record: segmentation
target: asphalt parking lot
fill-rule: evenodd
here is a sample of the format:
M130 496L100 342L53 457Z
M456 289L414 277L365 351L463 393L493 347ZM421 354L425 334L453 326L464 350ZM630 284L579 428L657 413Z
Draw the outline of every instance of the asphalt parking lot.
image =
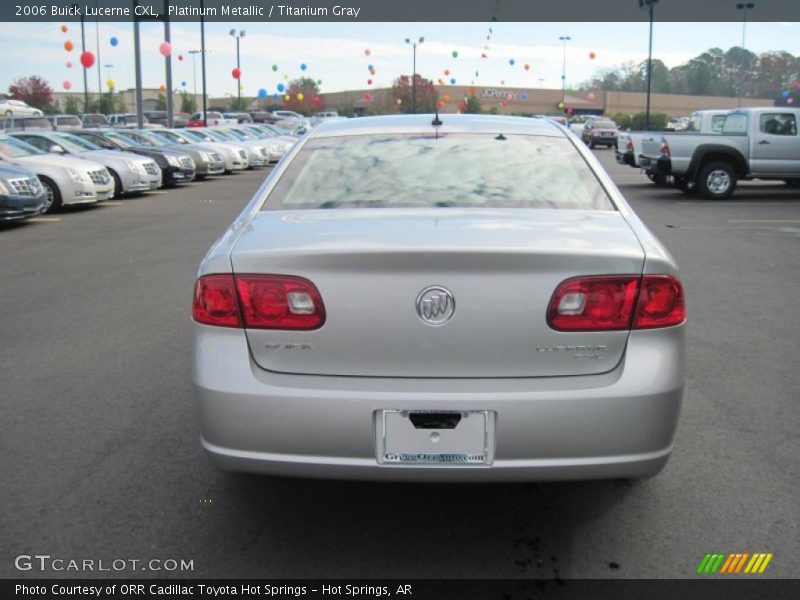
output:
M67 212L0 229L2 324L0 328L0 429L1 577L86 576L92 573L18 572L13 558L20 554L46 554L67 559L193 559L193 572L121 572L129 576L272 577L584 577L691 577L706 552L774 552L766 577L797 577L800 536L797 501L800 496L800 384L796 346L800 331L796 302L800 288L800 191L773 184L744 184L731 200L720 203L687 197L671 189L656 188L635 170L615 165L611 149L596 151L643 220L666 244L681 265L689 312L686 395L672 460L659 476L650 480L512 485L411 485L316 481L228 475L217 472L201 453L190 385L190 303L196 268L207 248L234 218L267 173L261 170Z

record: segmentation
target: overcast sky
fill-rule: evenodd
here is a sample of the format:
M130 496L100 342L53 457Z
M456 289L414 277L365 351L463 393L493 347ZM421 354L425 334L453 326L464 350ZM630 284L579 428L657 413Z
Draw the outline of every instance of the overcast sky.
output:
M206 25L208 92L214 96L237 93L231 71L236 65L235 42L228 32L233 27L247 31L241 43L242 94L255 96L262 87L272 94L280 82L302 75L300 64L307 64L305 74L322 81L322 92L368 88L367 79L372 78L374 87L388 86L399 73L411 73L411 48L404 43L405 37L426 37L417 54L417 72L428 78L482 86L537 87L561 88L562 56L561 35L572 36L567 48L567 86L586 80L599 68L615 66L624 60L642 60L647 56L648 23L500 23L377 23L333 24L311 23L211 23ZM71 80L73 92L84 91L80 63L80 24L71 22L68 33L61 33L59 23L0 23L0 55L5 59L0 75L0 89L5 90L15 77L37 74L47 78L56 90L63 91L63 81ZM654 54L672 68L714 45L725 49L742 43L741 23L655 23ZM99 25L100 65L114 64L110 72L118 90L134 86L132 23L107 23ZM747 25L746 46L754 52L785 50L800 56L800 23L751 23ZM174 88L193 89L192 59L187 51L200 48L199 23L181 23L172 25ZM142 24L143 86L156 88L165 83L164 64L157 47L163 40L163 25ZM96 53L96 24L86 23L87 49ZM98 90L97 63L89 72L89 91ZM73 40L77 49L68 54L63 47L65 40ZM110 71L103 65L101 81L104 87ZM116 48L109 45L112 35L120 40ZM197 59L197 82L200 90L200 63ZM369 76L368 65L376 67L376 76Z

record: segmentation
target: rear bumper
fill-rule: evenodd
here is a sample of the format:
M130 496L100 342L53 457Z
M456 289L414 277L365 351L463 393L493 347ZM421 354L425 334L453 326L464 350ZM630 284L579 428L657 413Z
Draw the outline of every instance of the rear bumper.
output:
M617 151L615 154L616 161L618 164L636 167L636 164L634 154L631 152L624 152L624 153Z
M672 170L671 159L667 157L659 157L658 159L654 159L645 155L641 154L639 156L639 164L642 169L651 174L667 176L672 175Z
M684 328L632 332L623 362L607 374L577 377L486 379L407 379L287 375L264 371L252 363L243 331L195 325L194 389L199 411L203 447L216 465L226 470L309 477L411 481L493 481L560 480L653 476L668 460L682 400ZM496 412L494 459L492 465L470 466L462 465L406 466L379 464L376 457L376 411L391 409L487 410Z

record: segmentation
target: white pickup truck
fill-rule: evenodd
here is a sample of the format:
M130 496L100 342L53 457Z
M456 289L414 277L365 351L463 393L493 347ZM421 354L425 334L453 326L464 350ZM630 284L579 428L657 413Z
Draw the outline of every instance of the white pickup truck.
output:
M654 176L672 176L677 186L686 193L698 192L702 197L709 199L725 199L733 194L739 180L759 179L768 180L781 180L792 186L800 186L800 109L784 107L739 108L726 114L719 134L687 133L662 135L660 140L645 140L639 157L641 167Z
M619 131L615 155L617 163L630 166L634 168L641 168L639 161L639 156L642 152L642 145L644 141L653 142L657 141L659 143L665 132L627 132ZM688 126L683 132L708 133L721 133L722 124L729 109L697 110L691 115ZM660 174L646 172L649 179L658 185L666 185L667 177Z

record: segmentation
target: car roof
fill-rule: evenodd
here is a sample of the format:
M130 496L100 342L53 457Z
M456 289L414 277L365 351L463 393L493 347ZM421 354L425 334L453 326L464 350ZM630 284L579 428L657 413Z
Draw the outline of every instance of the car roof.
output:
M467 115L441 114L438 119L443 123L435 129L440 133L503 133L552 136L556 137L564 135L561 126L547 119L486 115ZM330 137L346 135L366 135L384 133L431 133L435 130L432 124L434 114L378 116L324 122L311 133L312 137Z

